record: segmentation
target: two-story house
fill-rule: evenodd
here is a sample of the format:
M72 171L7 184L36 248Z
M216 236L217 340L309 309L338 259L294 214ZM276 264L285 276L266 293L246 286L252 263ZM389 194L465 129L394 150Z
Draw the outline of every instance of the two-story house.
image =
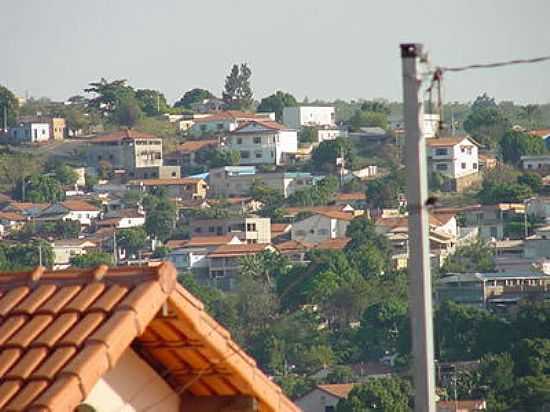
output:
M230 111L225 111L193 118L193 123L189 130L189 134L193 136L223 136L235 130L241 125L247 122L255 120L274 120L274 115L271 113L252 113L232 110Z
M437 138L428 140L427 144L428 154L429 170L433 173L439 173L449 180L448 186L444 189L451 191L461 191L468 187L479 180L479 167L478 144L469 137L452 137L448 138Z
M192 236L217 236L230 235L238 237L242 241L246 243L271 243L271 222L270 218L254 217L244 217L235 219L193 219L190 225Z
M235 150L240 153L240 165L247 165L266 164L273 165L280 165L285 163L288 155L297 152L298 144L297 134L296 130L289 129L283 125L274 121L254 120L242 125L229 134L226 141L226 145L228 149Z
M205 166L207 158L209 152L216 149L220 144L218 139L209 139L205 140L191 140L177 146L175 151L167 154L164 157L164 161L166 165L175 166L179 166L184 171L189 168L193 168L199 166Z
M103 160L107 162L114 168L126 170L130 176L136 176L136 169L143 168L160 168L163 164L163 160L162 139L148 133L137 132L131 129L127 129L100 136L91 140L87 155L89 165L98 168Z
M222 196L226 197L243 196L249 195L251 186L257 181L264 185L281 193L285 198L299 190L302 190L312 186L325 177L305 172L258 172L255 166L227 166L225 167L211 169L209 173L209 183L210 193L215 196Z
M353 212L348 212L327 208L313 208L310 210L311 216L305 218L295 222L293 222L291 230L291 238L292 240L310 244L318 244L324 241L332 239L342 238L346 236L346 230L350 223L356 216Z

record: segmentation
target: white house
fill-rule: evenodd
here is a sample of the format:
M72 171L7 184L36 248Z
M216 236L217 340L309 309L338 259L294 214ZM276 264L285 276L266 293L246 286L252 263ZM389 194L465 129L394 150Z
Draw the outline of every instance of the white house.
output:
M347 137L347 132L344 130L338 129L334 127L325 127L317 129L317 141L318 143L322 143L324 141L330 140L334 140L339 137Z
M61 220L68 220L79 221L82 226L90 226L93 220L98 218L101 212L98 208L91 204L80 200L69 200L62 202L54 203L42 211L36 218L36 220L44 221Z
M28 219L28 218L21 214L16 212L0 212L0 236L3 236L13 230L16 230L23 226Z
M478 173L479 169L478 146L474 141L467 137L452 137L450 138L444 138L430 139L427 143L429 164L431 172L438 172L451 179L458 179L470 175Z
M223 135L232 132L244 123L254 120L274 120L274 113L253 113L237 111L224 111L209 115L197 116L193 119L193 123L189 129L189 133L194 136L200 136Z
M145 214L142 210L128 209L122 209L106 213L101 220L96 223L99 228L104 227L114 227L118 229L123 229L143 226L145 223Z
M327 240L345 237L347 228L355 216L354 213L332 210L312 210L313 215L292 224L291 233L291 239L297 241L314 244L317 244Z
M166 246L172 250L167 258L174 264L178 271L198 270L202 269L207 270L209 266L207 255L221 245L233 245L242 243L236 236L230 235L225 235L221 236L195 236L187 240L172 240L167 242Z
M226 145L228 149L240 151L240 164L244 165L267 164L271 164L280 165L285 163L286 155L292 153L296 153L298 148L296 130L288 129L283 125L274 121L254 120L244 124L233 131L227 138Z
M26 122L22 122L16 126L9 129L9 136L16 141L20 143L36 143L45 142L50 139L50 127L49 123Z
M335 108L328 106L296 106L294 107L285 107L283 110L283 123L291 129L298 129L304 126L324 126L335 127Z

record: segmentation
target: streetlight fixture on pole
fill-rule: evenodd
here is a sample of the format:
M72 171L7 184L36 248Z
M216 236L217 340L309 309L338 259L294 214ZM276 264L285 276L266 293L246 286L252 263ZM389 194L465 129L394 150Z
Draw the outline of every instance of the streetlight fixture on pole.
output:
M428 214L426 209L427 193L427 176L426 147L423 126L424 113L421 86L422 82L419 71L419 63L427 58L420 44L402 44L401 47L406 153L407 189L409 237L409 254L408 265L409 287L409 310L411 322L413 358L414 363L415 405L415 412L435 412L435 384L432 301L429 247Z

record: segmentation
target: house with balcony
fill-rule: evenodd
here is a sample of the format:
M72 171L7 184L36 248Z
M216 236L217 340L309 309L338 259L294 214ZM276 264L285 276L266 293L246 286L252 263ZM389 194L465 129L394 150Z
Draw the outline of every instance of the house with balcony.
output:
M225 245L243 244L236 236L227 235L221 236L194 236L190 239L182 240L169 240L165 245L172 250L168 256L168 258L175 266L178 272L183 272L192 271L200 275L208 274L209 263L207 258L208 254L212 252L220 246Z
M242 125L249 121L260 120L275 121L274 113L254 113L231 110L229 111L223 111L207 115L195 116L192 126L189 129L189 134L196 137L219 136L224 136L232 132Z
M209 270L209 274L212 285L224 290L230 290L234 289L237 276L240 271L241 257L254 255L266 251L276 251L270 244L260 243L254 244L231 244L221 245L208 254Z
M289 156L297 152L298 145L297 130L290 129L283 125L274 121L260 120L252 120L238 127L227 136L226 141L226 148L240 152L240 165L281 165L286 163Z
M115 169L122 169L127 171L129 176L133 177L136 176L136 170L140 168L160 168L163 164L163 160L162 139L148 133L138 132L132 129L126 129L97 137L91 140L87 151L88 166L98 169L103 162L106 162Z
M445 138L436 138L427 140L428 160L428 165L431 173L438 173L447 179L444 189L448 191L462 191L480 180L479 169L478 144L469 137L447 137Z
M435 292L436 302L440 303L446 300L450 300L462 304L483 308L493 307L498 308L513 306L527 298L543 298L548 297L550 290L550 275L544 273L530 272L503 272L498 273L472 273L450 274L439 279L436 284Z
M192 236L219 236L230 235L235 236L245 243L258 243L265 244L271 242L271 219L251 216L249 217L226 219L193 219L190 224Z

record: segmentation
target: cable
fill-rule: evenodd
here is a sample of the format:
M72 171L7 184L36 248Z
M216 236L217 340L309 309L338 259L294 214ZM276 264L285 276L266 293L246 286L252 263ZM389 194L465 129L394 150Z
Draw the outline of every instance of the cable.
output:
M514 65L523 64L531 64L543 62L550 61L550 55L527 59L519 59L507 61L490 63L480 64L474 64L465 66L453 67L438 67L443 72L459 72L473 69L477 69L494 68Z

